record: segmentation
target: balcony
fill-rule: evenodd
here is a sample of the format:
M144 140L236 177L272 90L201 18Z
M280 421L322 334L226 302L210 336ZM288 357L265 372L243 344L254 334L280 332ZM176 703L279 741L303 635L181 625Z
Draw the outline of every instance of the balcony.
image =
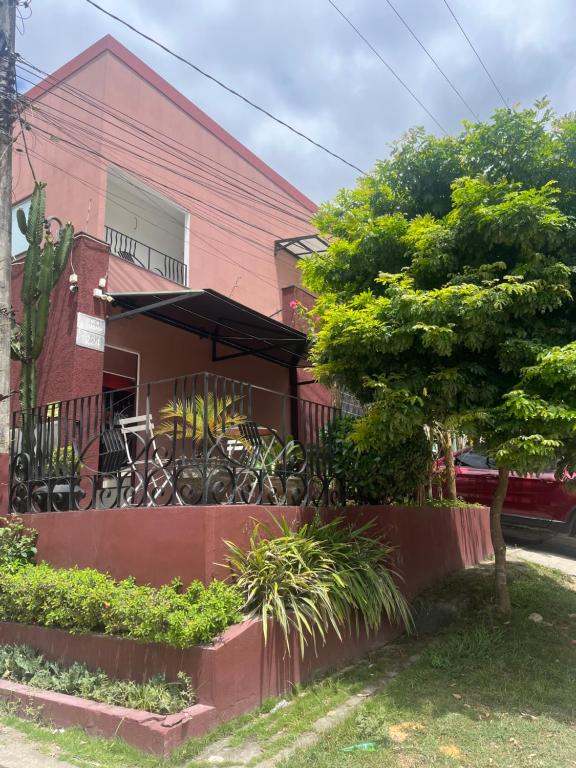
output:
M340 413L337 409L210 373L197 373L34 408L33 412L13 414L11 437L11 463L10 510L15 513L149 506L184 506L213 504L336 505L343 502L343 490L334 474L330 438L332 421Z
M188 287L188 213L153 189L146 187L141 180L111 166L108 171L104 229L104 237L114 255L180 285Z
M187 265L182 261L160 251L108 226L105 226L105 240L110 247L112 254L128 262L146 269L183 286L188 286Z

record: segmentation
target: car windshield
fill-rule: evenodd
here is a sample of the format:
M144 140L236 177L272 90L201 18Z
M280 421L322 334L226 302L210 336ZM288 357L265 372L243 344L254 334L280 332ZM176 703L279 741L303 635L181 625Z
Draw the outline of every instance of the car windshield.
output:
M474 450L466 450L461 453L456 455L454 459L454 465L468 468L479 469L489 469L493 470L497 468L494 460L486 455ZM542 474L555 473L557 469L557 463L543 469L537 473L525 473L529 475L538 475ZM518 474L514 472L512 474Z
M484 454L471 450L465 451L455 456L455 465L465 467L477 469L495 469L495 464L493 460Z

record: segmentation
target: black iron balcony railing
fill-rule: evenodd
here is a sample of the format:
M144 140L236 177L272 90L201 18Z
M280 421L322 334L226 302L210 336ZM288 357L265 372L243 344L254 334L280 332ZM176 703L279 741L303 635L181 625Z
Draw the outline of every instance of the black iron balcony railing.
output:
M334 475L330 444L330 427L339 411L331 407L208 373L200 373L171 380L166 380L38 407L30 412L15 412L12 422L10 507L16 513L114 507L214 504L336 505L342 502L343 492Z
M187 271L187 266L183 261L168 255L108 226L105 226L105 239L111 249L112 253L126 261L137 265L179 284L184 286L188 286Z

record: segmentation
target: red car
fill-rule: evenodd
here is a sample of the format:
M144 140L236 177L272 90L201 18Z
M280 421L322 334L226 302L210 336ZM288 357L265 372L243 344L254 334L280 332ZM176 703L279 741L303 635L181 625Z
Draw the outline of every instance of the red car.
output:
M576 490L569 490L565 483L555 478L553 470L539 474L532 474L521 476L515 473L511 473L502 515L504 525L541 530L557 533L567 533L572 536L576 536ZM466 501L480 503L489 507L496 486L498 473L491 459L471 448L455 454L456 485L458 496Z

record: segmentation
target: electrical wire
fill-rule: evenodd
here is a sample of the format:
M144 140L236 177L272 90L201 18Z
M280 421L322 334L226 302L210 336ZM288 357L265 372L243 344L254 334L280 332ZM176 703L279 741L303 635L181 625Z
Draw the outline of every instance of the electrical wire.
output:
M32 177L35 183L37 183L37 179L35 171L30 156L26 135L27 125L23 120L20 111L18 111L18 118L21 128L21 134L23 142L25 153Z
M336 4L333 0L327 0L333 8L354 31L366 45L376 56L402 86L412 97L440 129L445 135L449 135L447 131L439 121L414 92L393 68L382 56L379 52L351 20ZM85 1L92 3L92 0Z
M23 0L19 2L16 2L16 10L17 14L16 23L16 27L20 35L25 35L25 22L30 19L32 15L31 0ZM25 8L29 13L25 16L23 15L21 8ZM18 21L20 21L20 25L18 25Z
M230 184L259 200L264 204L282 204L278 209L286 209L287 213L301 215L303 206L296 208L293 204L294 199L290 197L287 203L287 193L281 194L270 188L260 184L253 179L166 135L154 131L152 127L138 121L134 117L115 109L79 90L71 88L64 83L59 83L59 90L64 89L75 98L97 109L97 114L63 96L58 92L52 92L59 100L84 111L91 116L103 121L117 129L124 130L133 134L141 134L155 146L180 159L184 159L198 169L213 176L215 174L229 186ZM20 71L21 79L33 85L39 84L22 76ZM113 119L107 119L102 116L103 112ZM29 65L38 72L43 72L36 67ZM37 109L37 102L33 102L33 109ZM58 110L51 104L48 109ZM70 115L60 110L61 114ZM138 136L139 140L146 141Z
M446 73L442 68L434 56L430 52L409 24L390 0L386 0L386 2L404 26L409 32L429 58L457 96L464 105L476 120L480 122L480 117L470 105L463 95Z
M44 162L84 185L94 190L106 200L108 196L116 202L119 200L129 205L136 205L137 208L145 209L132 200L128 200L107 190L90 183L55 164L46 158L41 158ZM245 237L240 233L225 226L222 226L216 222L214 218L208 218L197 213L195 218L199 218L213 226L221 229L236 239L239 238L264 250L263 244ZM138 216L158 230L170 235L174 234L160 225L156 222L152 222L140 213L124 206L119 206L133 215ZM251 251L243 251L235 245L235 250L239 252L243 252L254 258L265 258L258 256ZM184 225L184 231L194 236L198 234L188 226ZM106 169L106 166L87 161L99 170ZM135 185L129 179L123 178L127 183L135 187L138 191L142 191L142 188ZM266 260L269 264L269 248L266 248ZM68 149L67 152L74 157L81 157ZM235 265L245 268L244 265L232 260ZM175 223L181 225L181 222L168 216ZM226 245L228 244L217 240L215 241Z
M26 132L28 129L27 123L23 120L20 99L20 94L19 94L16 80L15 108L21 131L20 132L22 137L25 153L32 177L36 185L37 179L33 165L31 160L26 136Z
M226 254L220 253L221 257L230 263L254 275L257 279L262 280L266 283L272 287L277 288L276 284L266 280L263 276L253 271L248 269L242 264L226 257ZM197 217L204 220L212 226L218 227L224 230L228 234L237 239L239 236L242 237L242 235L236 231L231 230L228 228L223 227L221 223L213 221L215 220L213 214L210 218L199 216ZM291 211L286 211L286 215L290 216L290 218L294 219L294 213ZM250 240L248 241L260 247L264 245L256 241ZM84 147L84 148L78 146L79 150L85 149L83 151L91 151L90 148ZM239 220L239 223L250 226L250 222L244 222L243 220ZM90 114L95 117L97 116L101 118L101 114L95 115L88 110L85 110ZM54 136L54 132L50 132L50 138L59 138L56 136ZM269 254L267 251L266 260L269 264L270 260ZM106 160L110 162L114 162L111 161L102 154L102 160ZM142 188L136 185L132 185L134 186L142 192ZM269 192L273 191L263 187L260 188ZM227 168L223 164L219 164L221 168L225 169ZM101 193L104 197L106 194L104 191L100 190L100 195ZM83 124L89 128L91 128L90 124L85 123ZM204 204L204 201L200 200L196 200L201 204ZM221 211L225 216L229 213L225 211ZM267 231L268 234L272 234L277 237L276 233L271 233ZM256 255L253 252L249 254L253 257ZM167 234L171 234L168 230L164 230ZM60 119L60 129L62 129L61 123L63 122ZM212 237L210 237L218 242L222 242ZM300 219L307 222L308 224L308 219ZM268 205L269 205L269 201L263 201ZM149 156L150 155L146 156L146 160L149 160ZM62 172L66 173L67 172L60 168ZM114 124L110 121L108 121L110 125ZM221 243L224 245L230 245L227 243ZM92 132L91 138L95 137ZM83 180L81 180L77 177L79 181L86 182ZM47 163L46 158L42 159ZM152 183L155 180L149 179ZM235 246L235 250L238 250L237 246ZM65 113L60 111L63 116ZM47 117L44 113L43 118ZM201 238L205 243L208 242ZM86 100L88 104L91 101ZM203 164L209 168L206 163ZM148 223L150 223L154 225L153 221ZM129 212L134 213L133 210ZM219 250L214 248L213 248L213 250ZM277 209L281 210L278 206ZM34 84L30 80L31 84ZM56 94L59 96L60 98L60 94ZM133 118L132 120L132 126L133 124ZM166 145L169 147L170 149L170 145ZM124 169L128 171L130 169ZM204 250L201 247L200 250ZM68 102L71 104L73 102ZM300 211L303 209L299 209ZM161 227L158 228L162 229ZM194 233L199 234L200 233ZM45 134L46 136L46 131ZM180 156L182 155L177 155ZM227 169L230 170L232 169ZM165 186L167 185L162 185Z
M101 157L93 158L94 150L87 145L81 146L73 142L69 142L68 152L85 162L91 163L100 170L108 170L110 163L130 174L131 170L125 167L100 153ZM222 227L227 233L245 240L251 244L266 250L268 258L269 243L265 243L257 241L236 230ZM64 138L57 135L53 132L48 132L42 129L39 129L50 139L58 142ZM132 182L126 177L121 177L128 183L138 192L146 191L141 185ZM172 187L162 184L151 178L141 174L139 175L142 179L152 184L156 183L171 190ZM210 210L210 218L199 216L212 225L219 226L216 222L217 217ZM88 154L89 159L81 155L76 154L70 149L70 145L80 150L85 150ZM251 226L250 222L246 222L241 219L237 219L240 223L247 226ZM105 161L103 165L99 165L93 161L96 159ZM210 206L203 201L196 198L192 198L203 205ZM60 128L63 132L71 136L70 132ZM180 222L173 219L174 222L180 224ZM193 212L197 209L192 208Z
M447 0L443 0L450 14L462 33L475 55L503 103L505 107L509 108L509 105L495 81L486 66L478 51L472 42Z
M268 199L265 194L258 193L250 187L245 187L243 182L239 182L232 176L228 177L226 174L216 173L217 179L226 182L227 186L232 186L240 191L246 196L258 201L267 206L275 208L279 211L284 212L292 218L298 217L307 224L309 220L302 218L302 208L296 208L289 205L280 206L272 198ZM193 158L187 161L191 166L205 174L204 178L214 179L215 174L213 169L205 163L199 163ZM179 159L183 158L182 151L177 152L168 145L163 147L151 141L136 137L140 141L156 149L161 149L169 155ZM59 98L77 108L82 109L88 114L130 134L128 129L121 127L97 114L79 106L68 100L63 98L58 94ZM70 118L70 113L60 110L52 105L39 107L35 101L31 106L32 111L40 112L48 110ZM90 125L84 121L73 119L74 121ZM103 129L99 129L104 133Z
M134 203L119 195L112 194L107 190L103 189L72 173L39 154L37 151L31 151L33 156L90 189L94 191L105 200L109 198L122 209L133 215L137 215L156 229L169 234L173 234L163 227L122 204L122 202L129 205ZM213 251L217 253L229 263L247 272L271 287L277 289L277 284L267 279L262 275L223 253L214 247ZM211 219L201 216L196 216L209 224L221 229L235 238L239 237L237 232L221 227ZM252 252L245 252L252 257L260 258ZM190 227L184 226L185 231L192 233ZM209 255L214 254L195 245ZM212 237L215 241L227 246L227 244ZM265 260L270 264L270 256L268 255ZM200 233L194 232L195 237ZM236 252L241 250L235 247ZM208 242L202 238L205 243Z
M179 165L174 162L165 164L159 156L156 160L150 160L150 154L144 155L137 151L141 148L122 139L121 143L115 140L120 137L113 136L101 128L97 129L92 125L77 118L71 120L67 119L67 113L50 107L48 110L36 107L34 111L36 117L62 130L67 127L73 130L76 138L79 133L106 144L109 148L118 150L123 154L127 153L136 158L142 160L146 159L148 163L178 177L183 180L191 181L199 186L217 193L221 197L239 203L252 211L260 209L261 214L275 219L285 226L287 223L284 217L289 217L291 225L295 219L309 226L309 219L285 210L280 206L261 199L257 196L244 191L241 186L232 184L232 189L227 189L231 182L220 183L206 175L195 175L190 173L186 166ZM149 147L143 147L142 151L150 152ZM57 113L57 120L51 113ZM168 153L177 158L173 153Z
M239 238L268 252L269 247L266 243L258 241L237 230L232 229L225 223L211 212L209 217L203 210L191 206L190 210L196 217L201 219L213 226L221 229L235 238ZM85 157L76 153L68 147L66 150L67 153L82 160L82 162L87 162L99 170L107 170L109 166L110 160L99 164L97 163L98 158L93 157L89 160ZM142 192L142 187L134 183L124 176L121 178L138 191ZM151 181L145 177L141 177L146 181ZM115 166L120 169L126 170L120 166ZM61 169L64 173L68 172ZM157 228L162 229L162 227Z
M179 61L185 64L197 72L247 104L316 147L363 175L366 175L365 171L335 152L305 134L240 93L212 75L205 71L158 40L140 30L125 20L102 7L92 0L85 1L101 12L129 29L138 35L161 49Z
M210 204L190 193L179 190L178 194L185 198L192 200L237 222L271 236L275 239L281 239L281 236L277 233L241 218L221 207ZM58 141L69 145L112 163L126 172L131 174L131 169L121 164L117 161L111 160L102 153L95 149L84 147L62 136L46 130L35 123L29 123L35 130L39 131L49 137L56 138ZM168 191L173 191L173 186L155 179L139 174L143 179L151 181L160 187ZM146 161L150 161L148 157L144 156L140 158Z

